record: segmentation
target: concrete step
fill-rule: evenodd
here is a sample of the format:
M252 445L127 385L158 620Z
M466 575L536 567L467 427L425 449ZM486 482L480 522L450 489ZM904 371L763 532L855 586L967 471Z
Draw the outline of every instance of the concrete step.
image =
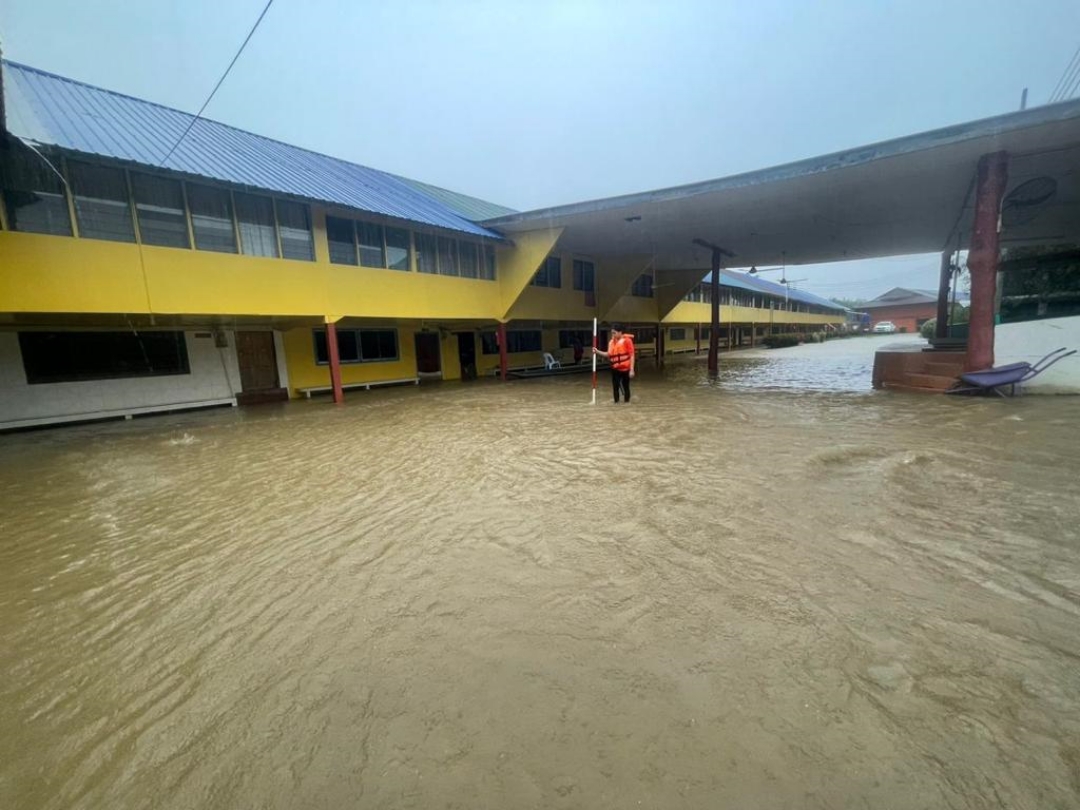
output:
M905 376L905 384L912 387L923 388L940 391L949 389L953 387L957 379L955 375L945 375L914 373L910 373Z
M940 376L958 376L963 370L963 362L927 362L922 365L920 370L924 373Z
M906 385L894 383L886 383L881 387L886 390L904 392L934 394L941 395L945 389L934 387L925 387L914 385Z

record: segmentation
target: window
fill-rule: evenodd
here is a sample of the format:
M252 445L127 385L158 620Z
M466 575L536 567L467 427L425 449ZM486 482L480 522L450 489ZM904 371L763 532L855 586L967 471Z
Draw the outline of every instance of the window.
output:
M277 218L283 258L308 261L314 261L312 233L308 206L297 202L277 200Z
M496 261L494 248L490 245L484 245L483 250L483 261L481 271L481 278L488 280L496 280Z
M681 341L686 340L686 332L685 328L671 328L669 331L669 339L673 341Z
M356 226L360 257L360 265L368 267L384 268L386 265L383 238L383 229L381 225L365 222L357 222Z
M542 332L538 330L515 330L506 332L508 353L540 352L542 344ZM499 354L498 340L496 331L481 332L482 353L486 355Z
M570 329L564 329L559 331L559 349L565 349L572 348L574 344L575 339L580 342L582 346L592 347L592 334L591 330L581 329L574 330Z
M52 332L19 332L19 341L27 383L36 384L187 374L190 370L184 333L179 331L111 332L79 331L56 331Z
M479 278L479 256L478 245L474 243L465 241L459 241L459 256L461 277L470 278Z
M556 288L561 288L561 258L557 256L549 256L537 271L530 283L532 286Z
M69 166L69 178L71 183L79 232L81 237L124 242L135 242L135 237L126 179L122 170L106 167L71 162Z
M431 234L414 233L417 258L418 272L434 274L438 273L437 244L437 238Z
M337 338L340 363L347 364L393 361L398 359L397 331L393 329L337 329ZM328 364L329 359L326 329L314 329L314 336L316 364Z
M653 297L653 278L651 274L641 274L635 281L632 286L631 295L637 297L644 297L649 298Z
M592 262L580 260L573 260L573 289L588 292L595 292L595 270Z
M329 246L330 262L339 264L358 265L357 252L355 242L354 223L350 220L327 216L326 221L327 234Z
M386 227L385 232L387 265L389 269L411 271L410 256L410 233L406 230L390 227Z
M243 193L235 193L234 196L242 253L250 256L278 257L278 249L272 202L269 198Z
M656 327L645 327L635 328L631 327L627 329L633 337L635 343L639 343L644 344L656 342Z
M236 239L232 214L232 206L228 192L215 188L190 184L187 187L188 204L190 209L196 249L228 253L237 253Z
M43 160L28 150L14 148L0 149L0 183L6 207L8 225L13 231L71 236L73 232L63 182Z
M144 174L132 173L131 180L139 226L140 238L143 244L168 247L190 248L190 243L182 189L179 181Z
M447 237L440 236L438 239L438 257L439 273L443 275L458 276L459 272L457 258L457 252L455 240Z

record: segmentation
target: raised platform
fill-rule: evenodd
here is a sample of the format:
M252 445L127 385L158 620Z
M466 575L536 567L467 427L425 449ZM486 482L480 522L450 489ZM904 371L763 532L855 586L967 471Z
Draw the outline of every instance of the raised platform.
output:
M886 347L876 352L873 373L873 388L928 393L940 393L953 387L963 369L965 355L964 351L925 351L921 344Z

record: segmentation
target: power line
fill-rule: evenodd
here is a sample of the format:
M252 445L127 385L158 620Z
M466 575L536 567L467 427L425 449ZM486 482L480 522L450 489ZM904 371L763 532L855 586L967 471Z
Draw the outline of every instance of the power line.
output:
M1062 100L1068 100L1072 98L1078 88L1080 88L1080 71L1078 69L1075 80L1066 93L1064 93Z
M273 3L273 0L268 0L265 6L241 45L202 106L166 155L158 165L163 167L199 119L234 66Z
M1058 93L1065 83L1065 76L1069 73L1076 62L1080 57L1080 46L1079 44L1073 55L1055 86L1048 99L1048 103L1053 103Z

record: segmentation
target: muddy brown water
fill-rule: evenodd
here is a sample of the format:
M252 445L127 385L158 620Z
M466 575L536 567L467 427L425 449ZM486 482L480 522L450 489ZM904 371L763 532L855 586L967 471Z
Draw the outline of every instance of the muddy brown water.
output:
M766 358L726 358L722 383L711 386L693 358L642 372L632 406L588 405L588 377L358 392L341 409L322 401L192 414L0 436L0 808L715 808L1076 808L1080 801L1080 399L1030 397L1006 403L870 393L866 374L838 364L839 392L806 391L796 367Z

